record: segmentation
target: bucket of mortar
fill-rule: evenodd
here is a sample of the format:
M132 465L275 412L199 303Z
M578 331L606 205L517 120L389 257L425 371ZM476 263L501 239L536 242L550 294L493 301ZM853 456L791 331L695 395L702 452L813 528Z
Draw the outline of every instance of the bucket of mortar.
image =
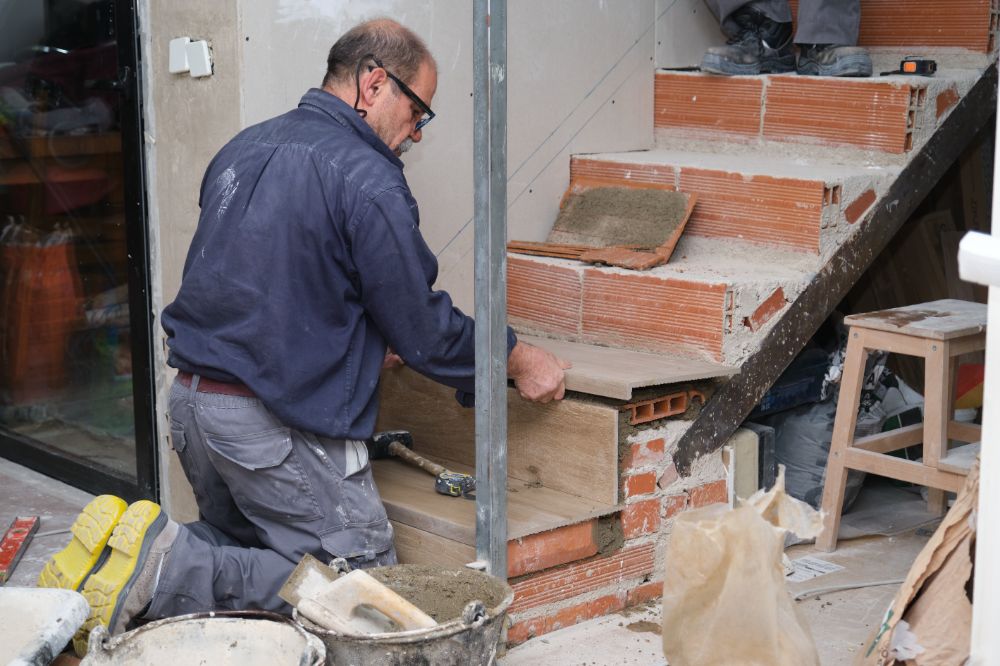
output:
M322 638L327 648L327 664L339 666L390 666L413 665L456 666L494 665L506 612L513 599L513 589L500 579L469 569L448 569L424 565L397 565L370 569L366 572L434 618L439 624L431 628L389 633L365 634L339 634L322 628L295 612L295 618L304 629Z
M242 666L321 666L326 660L326 648L318 638L309 634L287 617L262 611L239 611L191 614L155 621L131 631L111 637L103 626L96 627L90 634L87 654L80 666L110 666L142 664L148 666L179 666L185 664L204 664Z

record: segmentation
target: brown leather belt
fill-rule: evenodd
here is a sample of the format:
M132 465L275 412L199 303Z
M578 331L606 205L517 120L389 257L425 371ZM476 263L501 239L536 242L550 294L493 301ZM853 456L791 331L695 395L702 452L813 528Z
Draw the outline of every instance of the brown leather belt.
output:
M236 383L222 382L201 376L198 384L197 391L201 393L213 393L233 396L237 396L255 398L255 394L245 385L241 383ZM177 375L177 379L184 387L190 387L194 376L190 373L180 371Z

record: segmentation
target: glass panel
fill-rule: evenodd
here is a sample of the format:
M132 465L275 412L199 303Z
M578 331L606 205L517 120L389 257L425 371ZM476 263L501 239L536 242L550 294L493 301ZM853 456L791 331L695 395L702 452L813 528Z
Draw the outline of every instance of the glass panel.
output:
M61 455L135 479L136 463L127 278L128 260L124 211L120 101L116 86L118 67L112 2L87 0L0 0L0 435L15 433Z

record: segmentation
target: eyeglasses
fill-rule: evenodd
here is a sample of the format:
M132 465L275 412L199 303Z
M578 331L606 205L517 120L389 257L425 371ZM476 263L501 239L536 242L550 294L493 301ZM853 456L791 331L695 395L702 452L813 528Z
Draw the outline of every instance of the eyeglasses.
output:
M407 96L422 112L423 116L418 120L415 126L414 131L420 130L428 124L436 115L426 103L401 80L384 67L381 61L372 54L369 54L362 58L358 65L358 75L364 61L370 59L374 62L377 67L383 69L388 77L397 85L401 92ZM355 76L358 87L358 93L360 96L360 85L359 76ZM375 68L369 67L369 72ZM357 107L357 101L354 106Z

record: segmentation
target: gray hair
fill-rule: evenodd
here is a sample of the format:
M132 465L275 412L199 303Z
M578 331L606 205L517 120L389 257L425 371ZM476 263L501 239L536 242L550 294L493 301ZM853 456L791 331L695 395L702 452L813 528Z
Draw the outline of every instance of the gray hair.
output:
M426 61L436 68L435 62L423 40L412 31L391 19L381 18L359 24L340 37L330 50L327 62L327 72L322 85L353 81L360 61L369 54L379 59L386 69L408 84L413 81L422 63Z

